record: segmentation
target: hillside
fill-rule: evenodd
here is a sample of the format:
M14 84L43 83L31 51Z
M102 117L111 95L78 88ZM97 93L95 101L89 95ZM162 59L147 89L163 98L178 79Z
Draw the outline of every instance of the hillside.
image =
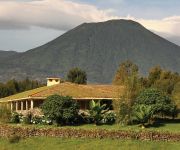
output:
M10 57L17 54L17 52L13 51L4 51L0 50L0 60Z
M64 77L69 69L73 67L79 67L83 69L87 72L89 82L100 83L110 83L120 63L128 59L132 61L138 65L142 74L146 74L148 72L149 68L155 65L159 65L169 70L180 72L180 47L160 37L146 29L138 23L130 20L114 20L110 21L97 23L85 23L71 30L54 40L46 44L26 52L10 56L4 62L0 57L0 80L12 78L20 78L29 76L35 79L41 79L50 76L59 76Z

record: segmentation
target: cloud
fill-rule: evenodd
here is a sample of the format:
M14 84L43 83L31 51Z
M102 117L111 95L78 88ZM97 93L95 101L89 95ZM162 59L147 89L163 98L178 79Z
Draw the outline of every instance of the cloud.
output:
M157 20L151 20L147 19L135 18L129 14L127 17L123 17L115 15L113 15L113 9L99 9L95 6L91 4L79 3L74 1L60 0L34 0L32 1L0 1L0 29L26 29L30 28L34 26L55 29L62 30L66 31L82 23L87 22L95 22L104 21L112 19L131 19L137 21L143 25L147 28L156 32L161 32L174 35L180 35L180 29L177 27L180 26L180 16L173 16ZM114 3L118 2L117 0L113 0Z
M67 30L76 26L84 22L91 22L104 21L110 19L117 19L117 17L115 16L110 15L110 10L100 10L95 7L96 6L90 5L77 3L69 1L61 0L43 0L39 1L35 0L37 1L27 2L11 2L13 1L5 2L6 1L0 2L0 27L3 28L28 28L32 26L36 26L50 28L58 29L63 30Z
M180 27L179 29L180 23L180 16L172 16L170 17L165 18L158 20L150 20L138 19L134 19L136 20L142 24L146 27L151 30L153 30L157 32L160 32L172 35L180 35Z

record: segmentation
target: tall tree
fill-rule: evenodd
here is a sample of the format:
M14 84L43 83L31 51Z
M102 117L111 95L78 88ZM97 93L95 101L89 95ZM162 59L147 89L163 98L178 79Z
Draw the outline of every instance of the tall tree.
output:
M67 75L67 81L78 84L87 84L87 75L85 71L81 70L82 69L75 67L77 68L73 68L70 70L69 71Z

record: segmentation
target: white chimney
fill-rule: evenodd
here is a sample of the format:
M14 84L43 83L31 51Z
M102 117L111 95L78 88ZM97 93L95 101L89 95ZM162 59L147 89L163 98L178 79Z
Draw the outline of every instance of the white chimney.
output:
M61 80L60 78L47 78L47 86L52 86L53 85L60 84Z

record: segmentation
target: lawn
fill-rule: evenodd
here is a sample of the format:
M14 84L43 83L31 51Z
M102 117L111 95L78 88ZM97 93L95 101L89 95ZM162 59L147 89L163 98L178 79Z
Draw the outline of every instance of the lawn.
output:
M27 125L19 124L18 126L23 126L37 128L67 128L84 129L88 130L95 129L99 129L114 130L123 130L139 131L154 131L165 132L180 133L180 119L175 119L177 120L169 120L161 121L157 124L151 127L145 128L146 129L141 129L138 125L134 125L124 126L118 124L110 125L103 125L97 126L93 124L89 124L74 126L62 126L58 127L53 125ZM11 124L9 125L17 126L16 124Z
M179 150L180 144L179 142L158 142L152 141L154 142L146 141L127 140L97 139L69 139L42 137L35 137L33 138L23 139L18 142L20 143L11 143L6 139L0 139L0 149L3 150L64 150L62 149L69 150L101 150L99 149L108 150L118 150L116 149L123 150L171 150L169 149L175 150Z

